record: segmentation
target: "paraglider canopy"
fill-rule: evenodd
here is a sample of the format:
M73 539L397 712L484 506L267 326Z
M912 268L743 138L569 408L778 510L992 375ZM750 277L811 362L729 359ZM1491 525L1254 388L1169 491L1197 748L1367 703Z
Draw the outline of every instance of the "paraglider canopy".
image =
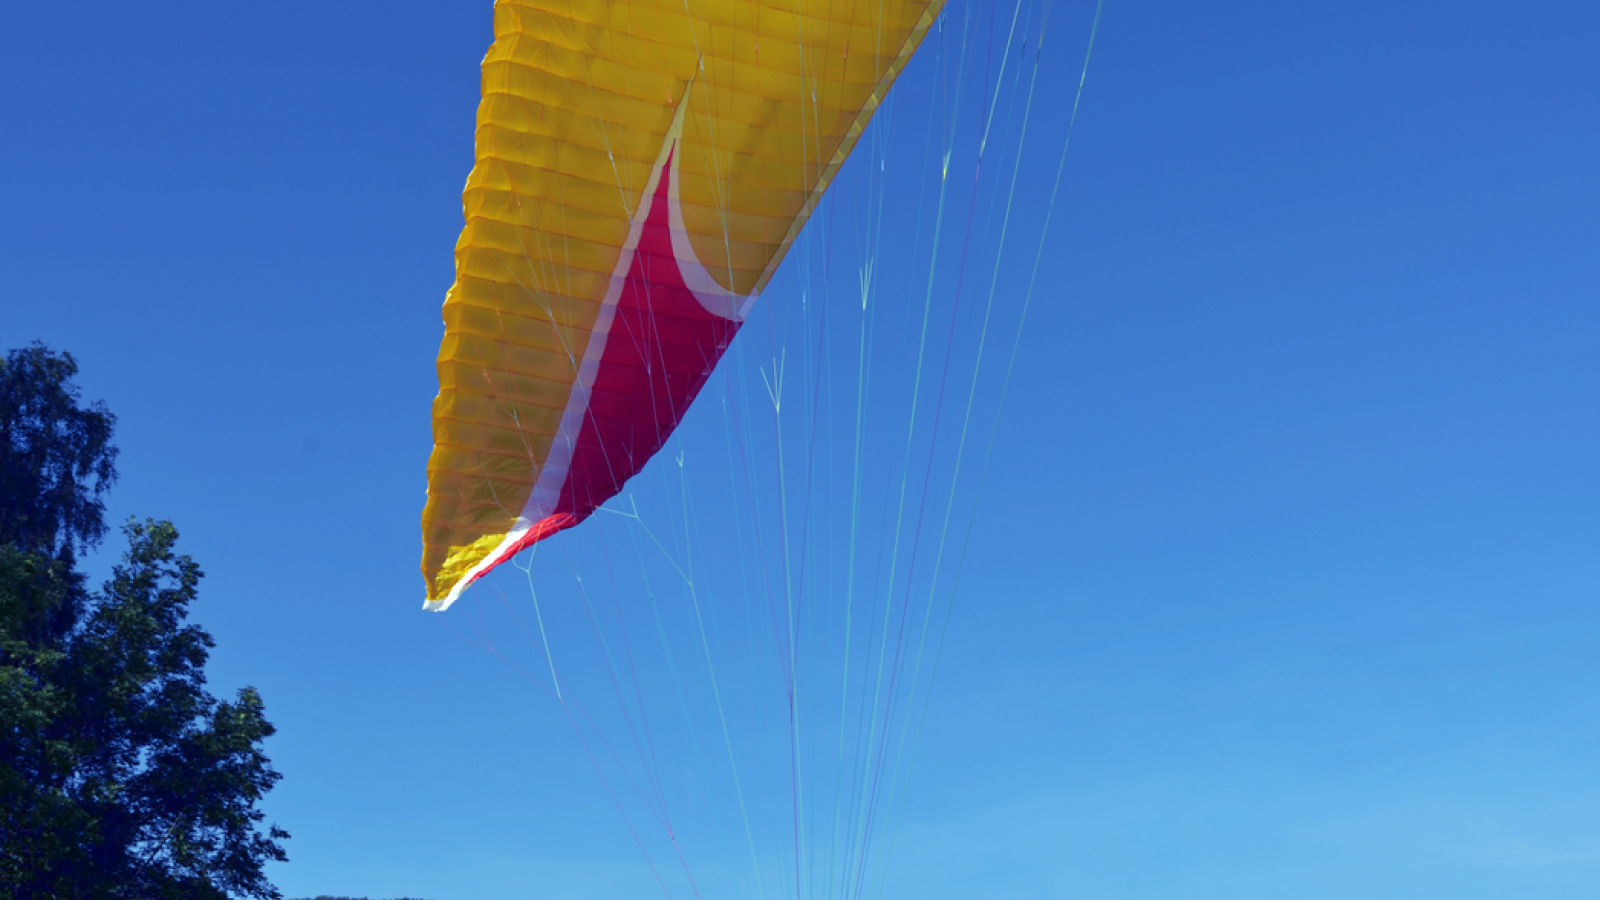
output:
M646 463L676 426L943 4L937 0L858 1L807 9L794 2L502 2L495 7L496 40L483 64L483 100L478 112L477 159L463 196L466 224L456 250L456 281L446 297L427 502L423 522L427 608L444 609L473 581L520 550L589 516Z

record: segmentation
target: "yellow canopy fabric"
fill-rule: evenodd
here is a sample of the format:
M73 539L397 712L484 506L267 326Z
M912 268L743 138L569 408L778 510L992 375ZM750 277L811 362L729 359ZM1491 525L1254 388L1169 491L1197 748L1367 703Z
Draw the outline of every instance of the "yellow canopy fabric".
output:
M494 43L483 63L483 98L477 115L476 162L464 191L465 226L456 247L456 279L446 298L423 534L427 608L444 609L474 579L533 542L580 521L619 489L665 440L936 16L943 0L840 0L810 4L783 0L497 0Z

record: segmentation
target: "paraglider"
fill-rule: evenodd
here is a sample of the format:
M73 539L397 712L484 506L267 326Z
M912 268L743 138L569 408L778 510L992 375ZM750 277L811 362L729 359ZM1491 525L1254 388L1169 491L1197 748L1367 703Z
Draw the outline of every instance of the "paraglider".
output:
M447 297L423 539L428 608L445 609L474 581L527 546L581 521L620 490L670 435L943 5L927 0L843 3L806 11L803 4L718 0L693 4L502 2L496 4L496 40L484 62L476 163L464 193L466 224L457 247L457 278Z
M474 639L554 699L661 889L744 896L823 894L856 897L882 888L976 508L988 453L967 446L980 418L996 424L1012 371L984 360L1017 351L1059 179L1031 188L1019 176L1038 79L1043 21L1027 0L1002 10L966 3L953 29L939 17L945 0L849 0L813 7L791 0L500 0L483 78L475 163L466 188L454 283L446 297L423 534L427 609L446 610L482 581L494 603L471 603ZM919 166L890 166L893 141L869 121L908 107L925 120ZM1027 263L1002 267L1014 205L1045 204ZM891 90L926 37L938 48L906 105ZM970 165L971 189L952 199L950 172ZM497 621L527 644L487 638ZM690 865L715 859L717 875Z

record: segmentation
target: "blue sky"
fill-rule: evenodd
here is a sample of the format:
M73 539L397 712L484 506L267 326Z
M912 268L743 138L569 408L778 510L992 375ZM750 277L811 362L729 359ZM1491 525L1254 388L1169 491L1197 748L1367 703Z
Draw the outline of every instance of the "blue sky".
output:
M1600 466L1600 29L1600 8L1587 4L1176 3L1108 1L1035 297L883 897L1592 897L1600 887ZM10 9L0 30L0 345L40 340L79 356L82 387L120 415L121 472L111 514L171 517L208 575L195 616L219 640L210 671L217 690L257 685L280 732L268 749L285 776L266 810L295 837L274 877L287 894L491 898L659 896L558 706L473 641L471 610L424 615L417 561L439 322L471 150L479 62L491 37L489 4L166 4L154 9L90 2ZM1087 3L1054 4L1018 228L1035 235L1093 11ZM890 195L888 227L920 228L908 193ZM916 150L924 120L910 99L894 109ZM759 345L744 335L752 360L724 383L759 385ZM901 87L932 84L933 59L924 53ZM1020 276L1007 268L1002 301L1014 312Z

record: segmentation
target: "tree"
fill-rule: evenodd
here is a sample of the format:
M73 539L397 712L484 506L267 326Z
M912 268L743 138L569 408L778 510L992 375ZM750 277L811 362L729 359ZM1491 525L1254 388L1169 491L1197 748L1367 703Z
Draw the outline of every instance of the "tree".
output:
M0 542L54 557L97 543L105 534L103 494L114 482L117 451L111 442L115 419L101 402L80 408L78 390L72 382L78 367L71 354L56 354L37 342L29 348L10 352L0 367Z
M79 898L278 898L263 871L266 861L287 859L281 843L289 835L275 826L262 830L258 803L280 778L260 746L274 732L257 691L246 687L229 703L207 693L203 669L214 642L204 630L185 621L203 575L196 562L176 552L177 531L169 522L130 522L123 528L129 547L100 591L88 592L74 555L98 543L104 533L102 494L115 478L112 418L102 405L79 406L73 357L36 346L10 353L0 367L0 897Z

